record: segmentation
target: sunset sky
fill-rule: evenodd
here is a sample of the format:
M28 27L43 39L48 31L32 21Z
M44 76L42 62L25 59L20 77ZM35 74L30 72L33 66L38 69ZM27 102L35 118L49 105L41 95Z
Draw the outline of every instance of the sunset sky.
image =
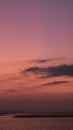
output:
M35 112L33 111L40 112L49 112L47 111L54 112L68 112L73 111L73 1L71 0L0 0L0 111L16 111Z

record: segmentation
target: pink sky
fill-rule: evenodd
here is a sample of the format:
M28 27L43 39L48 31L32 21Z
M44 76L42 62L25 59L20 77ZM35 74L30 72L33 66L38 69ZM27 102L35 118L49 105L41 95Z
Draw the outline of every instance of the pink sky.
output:
M65 103L67 107L67 100L69 105L73 100L73 44L73 2L70 0L67 1L63 0L53 0L52 2L45 0L30 0L25 1L21 0L2 0L4 1L0 1L0 103L2 103L2 105L1 109L5 110L4 108L6 107L6 110L13 109L18 109L22 110L23 109L19 107L22 106L25 112L26 108L29 112L29 108L30 104L32 104L31 111L37 111L34 105L35 102L35 106L41 103L43 107L45 103L46 104L43 108L39 105L38 107L38 111L45 111L50 110L54 111L53 106L55 107L55 111L59 111L58 107L57 103L60 101L62 103L59 105L63 106L63 108L59 110L62 111L66 110L69 111L73 108L70 104L68 108L65 107L64 103ZM14 108L14 105L17 101L17 104ZM11 102L13 107L11 108ZM52 68L50 71L50 67ZM50 109L49 107L50 104Z

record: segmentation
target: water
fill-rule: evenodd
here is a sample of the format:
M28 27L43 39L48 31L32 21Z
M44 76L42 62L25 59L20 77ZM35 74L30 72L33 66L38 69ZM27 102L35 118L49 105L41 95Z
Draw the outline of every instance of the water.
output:
M73 118L14 118L11 116L1 116L0 119L0 130L73 130Z

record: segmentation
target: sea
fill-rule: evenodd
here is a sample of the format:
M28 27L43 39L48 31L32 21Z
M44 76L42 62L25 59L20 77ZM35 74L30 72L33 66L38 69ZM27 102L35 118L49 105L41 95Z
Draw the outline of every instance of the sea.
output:
M0 130L73 130L73 118L13 118L13 116L11 115L8 115L4 116L0 116Z

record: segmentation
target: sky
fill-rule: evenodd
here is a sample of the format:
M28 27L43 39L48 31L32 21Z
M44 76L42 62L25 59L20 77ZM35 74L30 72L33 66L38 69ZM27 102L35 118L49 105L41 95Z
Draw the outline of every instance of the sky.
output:
M71 0L15 0L3 0L1 1L0 2L0 111L10 111L8 110L14 111L37 112L68 112L73 111L73 104L72 106L73 98L73 1Z

